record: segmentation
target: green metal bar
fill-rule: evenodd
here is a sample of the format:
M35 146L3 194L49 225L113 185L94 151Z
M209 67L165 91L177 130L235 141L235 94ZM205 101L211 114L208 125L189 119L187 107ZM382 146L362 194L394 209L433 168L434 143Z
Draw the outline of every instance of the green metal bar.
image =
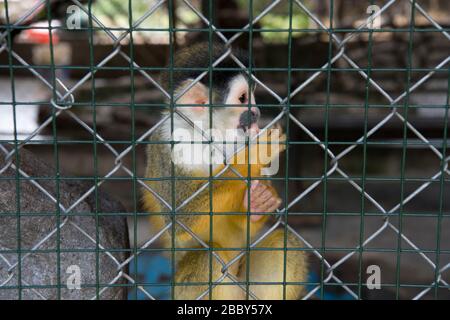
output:
M320 252L323 253L326 246L327 215L328 208L327 203L328 189L328 178L327 174L328 168L328 156L327 152L328 146L328 132L329 110L328 105L330 101L331 87L331 73L330 69L333 53L333 42L332 38L333 32L334 4L334 0L329 0L329 21L330 25L328 31L329 35L328 56L327 76L326 87L326 96L324 120L324 145L325 149L323 153L324 155L324 168L323 172L324 176L323 183L323 216L321 242ZM320 298L324 300L324 296L325 284L324 286L325 267L323 259L320 264L320 285L321 289L320 292Z
M208 285L209 293L208 291L209 300L213 300L213 281L217 281L213 277L213 252L212 248L214 247L213 238L213 221L214 217L213 196L213 190L212 179L213 175L212 156L211 152L209 152L209 175L208 179L209 185L208 184L209 200L209 218L210 228L208 246L208 254L209 270ZM214 65L212 48L213 40L213 32L212 25L208 23L208 62L209 88L213 88L213 63ZM202 10L210 21L214 23L215 14L214 1L202 1ZM209 104L209 124L210 128L213 128L212 107L213 109L213 97L212 90L209 90L208 94ZM208 148L211 148L213 141L212 135L208 143Z
M404 182L408 141L407 133L408 129L407 125L408 117L409 92L411 81L411 72L408 71L405 80L406 95L404 99L405 115L404 117L405 121L403 127L403 144L402 149L401 172L401 179L400 204L399 213L398 211L399 224L397 240L397 247L396 278L396 298L400 299L401 265L402 237L403 221L403 203L405 195L405 184ZM414 34L415 14L415 0L411 3L410 29L408 49L407 66L408 70L412 65L412 55Z
M129 18L128 22L129 26L129 39L130 75L131 93L130 97L131 123L132 153L132 169L133 177L132 183L133 205L133 211L134 215L133 220L133 227L134 231L133 238L133 246L135 259L133 272L136 277L133 279L138 279L138 265L139 256L137 255L138 241L137 236L138 230L137 226L138 222L138 217L136 213L138 212L138 194L137 185L136 144L136 117L134 105L135 97L135 91L134 46L134 41L133 34L134 30L133 23L132 0L128 0L128 10ZM135 280L134 285L134 292L136 299L138 295L138 289L141 285L139 280Z
M126 288L133 287L133 284L123 284L119 283L111 284L105 283L101 283L98 285L102 288ZM20 288L27 289L48 289L57 288L57 285L25 285ZM424 289L429 288L429 285L421 284L401 284L400 287L403 288L413 288ZM343 282L341 283L330 283L326 285L334 287L339 287L344 285L349 286L357 286L357 282ZM177 283L176 286L192 286L207 285L207 282L193 282L189 283ZM144 286L167 287L169 285L166 284L150 282L142 282L143 287ZM250 282L251 285L266 284L277 284L281 285L283 282ZM97 284L84 284L80 286L83 288L95 288ZM382 285L388 288L395 288L396 284L394 283L387 283ZM245 285L245 282L237 282L235 283L224 283L221 285L237 285L235 284ZM8 289L18 289L18 286L5 286L1 288ZM444 285L439 285L439 288L444 289L449 289L450 286ZM303 285L303 283L297 282L292 282L293 285ZM313 284L318 284L317 282Z
M444 215L445 184L445 178L444 178L446 174L445 170L446 164L447 147L448 129L449 117L450 95L450 67L449 69L447 87L446 107L444 119L443 139L442 146L442 153L441 170L442 174L440 178L439 195L439 212L437 217L436 234L436 257L434 281L435 283L434 294L434 298L437 300L439 297L439 290L438 292L439 284L439 279L440 273L439 273L441 258L442 251L441 247L442 239L442 223Z
M176 111L176 107L174 99L175 91L173 81L174 56L176 39L173 32L174 24L173 17L171 13L173 10L173 0L169 0L168 4L169 18L169 89L168 93L170 94L169 105L170 110L171 132L174 132L174 112ZM175 167L173 161L171 161L171 202L170 204L172 208L171 213L172 220L171 233L171 280L170 284L171 290L171 299L174 300L175 294L175 288L176 282L174 281L175 277L176 264L175 253L176 246L175 237L175 231L178 212L175 211L177 205L176 198L176 190L175 186L176 180L174 179L175 175ZM173 153L174 142L173 140L169 142Z
M363 154L361 188L361 207L360 230L359 242L358 269L358 298L362 299L362 285L363 280L362 276L363 254L364 249L363 245L364 239L365 217L365 202L366 200L364 195L365 191L366 183L367 157L367 143L368 121L368 110L370 91L370 84L369 80L371 75L372 59L373 30L374 29L369 29L368 54L368 66L367 77L365 85L365 94L364 117L364 125ZM373 0L369 1L373 6Z
M11 89L12 105L14 128L13 127L14 143L14 151L16 170L15 169L16 186L15 190L16 194L16 225L17 233L16 231L17 248L16 252L18 261L17 270L18 268L17 278L18 300L22 300L23 296L22 277L22 254L21 231L21 187L19 178L20 158L18 146L17 131L17 120L15 82L14 70L10 67L9 72L11 83ZM11 67L13 64L13 58L11 52L13 49L13 44L12 40L9 16L9 11L8 0L4 0L5 8L7 38L8 56L8 63Z
M146 31L151 32L168 32L171 30L174 32L191 32L208 33L210 29L206 28L159 28L137 27L136 26L135 31L144 32ZM383 28L372 29L374 33L409 33L409 28L394 28L387 27ZM288 33L292 29L287 28L253 28L253 32L264 33ZM442 27L442 30L440 29L424 27L417 27L414 32L421 33L437 33L450 32L450 27ZM355 29L349 28L334 28L332 33L344 33L342 34L351 33L359 33L363 34L369 32L368 28ZM293 33L327 33L326 31L319 28L292 28ZM10 26L10 29L19 30L28 30L32 29L37 30L47 29L46 27L22 25L18 25L14 26ZM214 30L225 33L245 32L244 33L250 32L248 30L244 30L240 28L222 28L218 27ZM89 31L90 29L94 31L104 31L105 29L99 26L93 26L92 28L88 27L81 27L79 31ZM108 31L127 31L130 29L126 27L120 27L108 26ZM71 31L69 28L62 26L54 26L54 30ZM8 26L0 24L0 28L5 28Z
M436 218L440 217L445 218L450 217L450 214L442 213L442 216L438 213L423 212L404 212L403 217L426 218ZM135 215L129 212L105 213L99 212L98 217L131 217ZM360 217L360 212L340 212L328 211L328 216L356 217ZM21 217L27 217L54 216L54 212L41 212L35 213L21 211ZM290 211L288 215L295 216L321 216L322 212L301 211L303 212ZM79 217L92 216L92 212L78 212L76 213L69 213L65 215L68 217ZM148 217L158 213L158 215L169 215L165 212L155 212L151 213L145 212L137 212L136 215L140 217ZM244 213L231 211L229 212L225 212L215 213L216 216L223 215L241 215ZM366 211L366 217L380 217L380 212L370 211ZM190 213L179 213L179 215L204 215L204 212L192 212ZM16 215L15 213L4 213L4 217L12 217Z
M401 253L414 253L435 254L439 252L441 254L449 254L450 250L444 250L420 249L420 250L404 248ZM363 252L372 253L397 253L397 249L381 248L374 247L372 248L364 248ZM122 253L120 252L132 253L134 249L126 248L100 248L98 252L103 253L111 252L112 253ZM79 249L61 249L61 253L95 253L97 252L95 248L91 249L87 248L83 248ZM355 248L342 247L333 247L331 248L325 248L325 252L344 253L354 252ZM22 249L21 253L34 253L39 254L54 253L55 249ZM179 252L196 252L209 251L209 248L198 248L193 247L189 248L175 248L174 251ZM242 251L242 248L224 247L216 247L212 246L210 250L219 251L234 251L238 252ZM165 253L169 249L163 248L153 248L149 248L139 249L139 252L143 253L148 252L156 252ZM280 251L280 248L254 247L251 251ZM291 248L287 247L285 251L314 251L314 249L304 248ZM0 250L0 254L8 254L17 253L17 250L12 249L8 250ZM358 213L353 216L358 217ZM438 219L438 216L434 217Z
M251 185L252 181L251 170L251 154L252 153L248 152L247 161L247 176L246 178L248 198L247 206L246 233L246 248L245 257L246 261L245 280L245 299L248 300L250 299L250 275L251 253L251 243L252 241L250 232L251 212L250 213L251 205ZM252 107L251 102L252 83L253 63L253 24L250 24L249 30L248 49L249 58L248 73L248 93L249 91L247 106L249 113ZM253 21L253 0L249 0L248 7L248 11L249 21ZM246 137L246 147L250 150L251 146L249 137Z
M96 299L100 300L100 292L101 288L98 284L100 281L100 253L99 224L98 195L99 172L98 169L98 152L97 125L96 121L97 117L96 92L95 64L94 55L94 32L92 28L93 24L92 15L92 0L89 0L88 5L88 21L89 29L88 27L89 45L89 67L92 75L91 86L91 107L93 111L93 132L94 130L93 139L94 173L95 178L94 183L95 188L94 190L95 202L94 206L96 234L95 241L96 241L95 248L95 277L97 286L96 287Z
M88 71L93 70L97 71L101 70L110 71L129 71L129 68L117 66L93 66L92 68L88 66L59 66L44 64L36 64L31 66L19 65L0 65L0 69L34 69L38 68L41 69L70 70L86 70ZM370 71L385 72L400 72L405 73L409 71L426 73L430 71L434 71L437 73L446 73L448 69L441 68L440 70L433 67L428 68L422 67L412 67L408 69L391 67L381 67L377 68L373 67ZM291 67L291 69L280 67L253 67L254 71L274 72L293 71L303 71L308 72L321 71L321 68L307 67ZM361 67L357 68L352 68L346 67L338 68L330 67L329 71L336 72L351 72L358 73L359 71L363 71L367 73L369 69ZM170 69L166 67L155 66L147 67L145 66L135 67L136 71L140 70L147 71L166 71ZM198 67L194 68L182 67L174 67L173 71L207 71L210 69ZM213 71L241 71L242 69L238 67L223 67L217 66L212 68ZM44 103L49 101L41 101Z
M56 201L55 205L56 227L56 261L57 293L56 297L59 301L61 298L61 252L60 254L61 246L61 232L60 228L61 220L60 197L60 182L59 178L60 174L60 170L58 144L58 135L56 123L56 112L55 108L52 108L52 125L53 147L53 153L55 164L55 173L54 178L56 186ZM57 84L56 79L56 74L54 56L54 51L52 25L51 26L52 16L50 2L51 1L47 0L45 4L47 8L47 17L49 37L50 65L52 66L50 70L51 74L51 81L53 89L52 94L54 101L58 101L56 91Z
M293 5L293 1L291 0L289 2L288 13L289 17L288 50L288 65L287 92L287 96L291 96L292 76L292 47L293 37L292 33ZM286 295L287 287L286 283L287 265L288 239L288 229L287 227L289 219L289 210L286 205L283 213L285 222L284 227L284 240L283 273L283 299L286 299ZM285 190L284 203L288 204L289 190L289 180L286 178L289 177L289 150L288 145L286 145L285 156ZM287 143L290 140L289 129L291 109L291 100L289 99L286 104L286 139Z

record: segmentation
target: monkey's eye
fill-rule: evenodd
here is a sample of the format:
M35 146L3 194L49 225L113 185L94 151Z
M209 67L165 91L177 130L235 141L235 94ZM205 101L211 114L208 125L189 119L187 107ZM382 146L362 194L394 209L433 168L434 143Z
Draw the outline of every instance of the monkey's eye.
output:
M239 101L242 103L245 103L247 101L246 94L244 93L239 97Z

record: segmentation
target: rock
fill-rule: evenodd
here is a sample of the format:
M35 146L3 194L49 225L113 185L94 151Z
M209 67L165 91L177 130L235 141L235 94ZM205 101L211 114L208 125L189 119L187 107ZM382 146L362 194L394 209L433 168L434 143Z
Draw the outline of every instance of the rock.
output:
M22 299L90 299L96 297L97 290L101 293L99 299L126 299L126 287L115 286L104 289L108 283L124 283L124 278L116 279L119 273L118 264L126 259L129 246L126 221L124 217L113 215L95 217L96 200L94 191L66 214L62 209L58 214L57 205L48 195L59 199L60 203L66 210L80 199L94 184L94 180L56 180L56 170L40 161L29 151L19 149L19 168L47 191L47 195L29 180L18 174L11 166L0 174L0 299L18 299L20 294ZM125 211L119 203L110 199L98 188L97 212L111 214ZM68 289L67 282L74 271L67 268L74 265L80 267L81 281L81 289ZM0 173L5 164L4 153L0 148ZM98 230L99 251L96 252L96 230ZM19 294L18 283L20 278L22 289ZM115 249L110 252L105 251Z

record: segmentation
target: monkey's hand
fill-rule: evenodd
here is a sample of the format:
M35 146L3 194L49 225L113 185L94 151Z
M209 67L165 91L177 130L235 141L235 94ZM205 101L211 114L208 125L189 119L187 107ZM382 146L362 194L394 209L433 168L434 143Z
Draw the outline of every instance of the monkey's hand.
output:
M252 141L251 145L242 150L233 156L231 163L236 170L243 176L260 177L263 175L268 175L262 173L262 169L270 166L273 161L278 160L279 154L286 149L286 136L282 131L281 126L276 126L276 127L269 129L264 132L254 141ZM219 167L216 169L218 173L223 167ZM250 160L250 173L248 170L249 168L248 163Z
M248 210L252 213L270 213L275 211L279 207L282 202L275 190L272 186L265 184L257 180L253 180L251 184L250 191L246 191L243 203L243 206L246 211ZM251 221L254 222L258 221L265 216L264 215L256 214L252 214L250 217ZM250 203L250 211L248 207ZM249 193L250 195L250 202L249 199Z
M266 152L270 157L272 161L274 157L278 157L281 152L285 151L286 147L286 135L283 131L281 125L275 124L273 127L268 129L263 135L258 138L258 142L257 146L260 147L264 145L266 147L268 142L269 144ZM260 155L260 153L257 154Z

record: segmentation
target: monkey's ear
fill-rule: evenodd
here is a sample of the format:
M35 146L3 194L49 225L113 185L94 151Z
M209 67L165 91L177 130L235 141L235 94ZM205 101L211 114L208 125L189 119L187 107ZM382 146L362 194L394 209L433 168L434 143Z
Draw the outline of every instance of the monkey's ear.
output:
M209 102L209 93L207 87L198 81L196 84L191 87L188 91L183 94L181 98L177 102L177 104L182 105L193 105L189 107L195 110L203 110ZM193 79L190 79L183 82L178 92L182 92L185 88L191 85Z

